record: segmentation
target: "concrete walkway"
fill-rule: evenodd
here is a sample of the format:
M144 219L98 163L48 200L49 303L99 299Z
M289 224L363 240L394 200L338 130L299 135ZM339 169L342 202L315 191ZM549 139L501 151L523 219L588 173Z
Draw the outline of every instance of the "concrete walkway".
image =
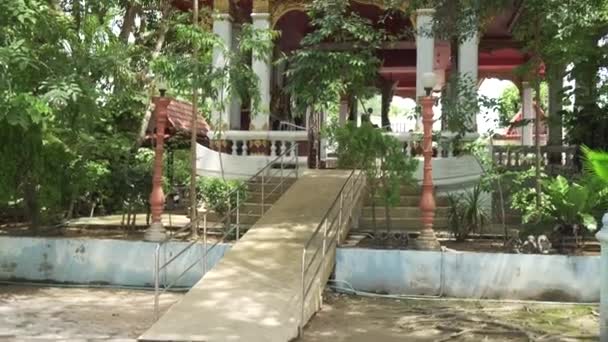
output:
M301 256L303 246L322 219L348 177L349 171L307 171L272 207L200 282L196 285L146 332L139 339L147 341L200 341L285 342L296 337L300 319L301 275Z

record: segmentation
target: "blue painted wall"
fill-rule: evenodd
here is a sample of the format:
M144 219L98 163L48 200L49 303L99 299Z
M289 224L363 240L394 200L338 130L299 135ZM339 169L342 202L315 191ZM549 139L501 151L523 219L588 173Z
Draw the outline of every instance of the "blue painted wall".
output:
M11 237L0 237L0 280L44 281L81 284L102 284L126 286L153 286L153 277L154 255L156 244L141 241L48 238ZM199 244L190 249L172 263L165 272L161 273L161 281L171 282L198 258L202 257L203 245ZM191 269L175 286L189 287L195 284L202 276L202 263ZM161 249L161 264L183 249L188 243L170 242ZM219 244L208 255L209 268L213 267L223 256L231 245Z
M493 253L444 252L433 252L390 250L377 250L353 248L339 248L337 251L335 277L338 286L346 287L349 283L354 289L367 292L404 295L437 295L442 294L449 297L471 298L518 299L599 302L599 282L600 256L587 256L575 257L559 255L525 255ZM445 270L443 280L441 278L441 267Z

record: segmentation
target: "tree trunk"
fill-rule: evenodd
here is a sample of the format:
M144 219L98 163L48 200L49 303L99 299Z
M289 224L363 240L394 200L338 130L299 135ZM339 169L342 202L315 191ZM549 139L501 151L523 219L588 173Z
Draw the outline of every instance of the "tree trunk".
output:
M354 122L355 126L357 124L358 118L358 103L355 97L353 96L352 95L349 99L349 116L348 120Z
M534 126L535 130L535 138L534 142L535 144L536 158L535 162L536 194L536 206L540 209L542 203L541 202L542 189L541 188L541 160L540 133L541 133L540 126L541 117L539 107L540 109L540 82L538 79L535 83L535 99L536 105L534 106L535 116Z
M39 205L38 194L36 188L36 184L30 180L23 185L24 189L24 202L27 216L31 223L31 230L36 231L40 228L40 210Z
M76 200L75 196L73 195L72 195L70 200L68 209L65 216L66 220L71 220L73 217Z
M138 14L141 10L141 5L137 3L128 2L126 6L125 13L123 17L123 21L121 29L119 36L119 39L124 42L127 43L130 36L134 29L135 24L135 20Z
M548 113L548 126L549 130L548 143L549 146L563 146L563 120L561 111L563 107L563 98L562 94L563 90L563 75L564 71L562 66L548 64L547 68L548 80L548 100L549 104ZM548 155L548 163L554 165L561 165L562 159L562 153L552 153Z
M386 201L385 206L385 215L386 227L387 237L390 233L392 229L392 224L390 214L390 207Z
M169 27L169 20L172 10L172 6L165 1L162 1L162 16L157 33L157 37L152 54L154 60L160 53L164 45ZM146 111L142 120L137 140L136 141L135 147L139 148L145 139L146 133L152 113L151 104L152 106L152 101L150 101L150 106ZM150 86L149 93L149 98L152 99L155 89ZM145 70L140 74L144 75L149 71L146 67Z
M397 84L391 81L387 81L383 80L381 87L381 123L382 129L390 130L390 125L391 125L389 117L390 111L390 107L394 93L394 87Z

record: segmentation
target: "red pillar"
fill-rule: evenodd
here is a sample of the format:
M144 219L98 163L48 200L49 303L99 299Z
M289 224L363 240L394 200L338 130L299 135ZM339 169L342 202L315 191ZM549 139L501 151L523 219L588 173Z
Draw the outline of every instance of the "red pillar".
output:
M417 241L419 248L429 250L437 250L441 248L433 230L433 225L436 206L434 195L434 189L432 177L432 157L433 153L432 146L433 106L435 101L432 96L424 96L420 98L420 103L422 107L422 116L424 136L423 137L423 150L424 162L422 190L422 194L420 204L422 228Z
M171 101L169 98L163 96L154 98L156 123L155 142L155 157L153 174L152 189L150 196L150 201L152 221L151 225L146 232L146 240L156 241L165 238L165 230L163 226L161 217L163 212L165 201L162 179L163 173L163 164L164 144L165 130L167 119L167 108Z

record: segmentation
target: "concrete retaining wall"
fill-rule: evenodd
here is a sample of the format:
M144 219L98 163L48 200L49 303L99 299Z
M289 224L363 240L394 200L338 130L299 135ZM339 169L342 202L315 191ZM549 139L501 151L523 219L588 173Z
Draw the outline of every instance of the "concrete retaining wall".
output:
M81 284L101 284L127 286L153 286L153 277L154 255L156 244L142 241L48 238L12 237L0 237L0 280L42 281ZM202 256L203 244L195 246L186 252L168 267L167 271L161 274L161 280L172 282L185 269ZM188 272L175 286L189 287L195 284L202 276L202 263ZM188 243L170 242L161 249L161 264L183 249ZM220 243L208 255L209 268L213 267L231 246Z
M347 282L356 290L376 293L410 295L443 295L449 297L473 298L517 299L571 301L576 302L599 302L600 278L599 280L600 256L575 257L559 255L523 255L494 253L464 253L444 252L432 252L389 250L377 250L354 248L340 248L337 252L335 275L338 285L345 287ZM444 273L443 280L440 273L443 267Z

